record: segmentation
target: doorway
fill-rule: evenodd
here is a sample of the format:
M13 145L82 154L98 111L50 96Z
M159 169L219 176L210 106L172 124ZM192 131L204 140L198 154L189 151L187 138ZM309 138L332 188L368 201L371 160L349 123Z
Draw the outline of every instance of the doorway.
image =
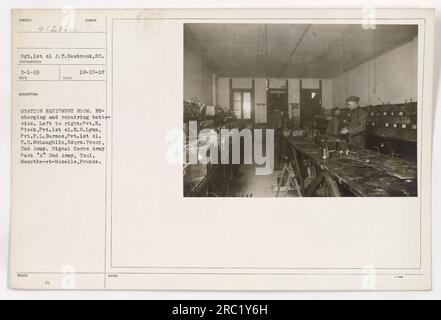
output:
M286 89L268 89L267 94L267 119L271 119L271 115L273 114L273 110L277 108L281 113L282 111L285 116L288 112L288 94Z
M314 121L318 115L322 114L322 99L321 80L319 88L312 88L314 89L309 88L305 89L300 86L300 123L302 127L309 126L313 125Z

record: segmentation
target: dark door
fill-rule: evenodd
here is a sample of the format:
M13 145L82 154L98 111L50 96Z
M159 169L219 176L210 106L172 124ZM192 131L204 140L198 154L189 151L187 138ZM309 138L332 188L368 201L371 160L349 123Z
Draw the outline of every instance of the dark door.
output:
M269 89L267 92L267 120L269 121L274 109L276 108L285 115L287 114L288 110L288 95L286 90L281 90Z
M312 124L316 116L320 115L322 111L321 108L321 89L300 89L300 121L302 126L308 126Z

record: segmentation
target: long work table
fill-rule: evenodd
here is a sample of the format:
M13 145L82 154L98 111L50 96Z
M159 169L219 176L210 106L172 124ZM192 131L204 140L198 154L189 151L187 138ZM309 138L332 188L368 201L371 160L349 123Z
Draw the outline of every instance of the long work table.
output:
M377 197L402 197L417 196L417 167L416 163L367 149L345 152L332 151L328 159L322 159L322 148L306 137L283 137L292 151L295 172L302 190L303 196L314 196L318 188L326 184L330 196L342 196L342 189L347 190L354 196ZM305 162L313 166L315 170L305 170Z

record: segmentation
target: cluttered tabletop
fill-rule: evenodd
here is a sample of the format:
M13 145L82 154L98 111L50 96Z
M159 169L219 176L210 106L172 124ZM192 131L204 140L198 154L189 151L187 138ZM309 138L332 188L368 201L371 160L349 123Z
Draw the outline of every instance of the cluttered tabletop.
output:
M323 157L323 149L312 140L306 137L284 137L288 143L302 158L311 161L318 167L339 183L346 186L354 195L376 197L395 196L400 197L407 196L417 196L417 167L416 163L374 151L365 149L351 150L329 150L327 156Z

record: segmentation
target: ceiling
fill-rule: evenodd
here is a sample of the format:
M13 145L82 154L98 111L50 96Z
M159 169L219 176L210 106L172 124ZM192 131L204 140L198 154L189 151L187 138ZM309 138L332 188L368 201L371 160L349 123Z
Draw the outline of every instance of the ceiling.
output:
M194 41L205 54L207 61L218 76L241 77L321 78L332 78L370 59L375 55L379 55L411 40L417 36L417 25L377 25L375 31L363 29L361 25L349 24L342 25L330 24L326 25L278 24L227 24L185 24L185 41Z

